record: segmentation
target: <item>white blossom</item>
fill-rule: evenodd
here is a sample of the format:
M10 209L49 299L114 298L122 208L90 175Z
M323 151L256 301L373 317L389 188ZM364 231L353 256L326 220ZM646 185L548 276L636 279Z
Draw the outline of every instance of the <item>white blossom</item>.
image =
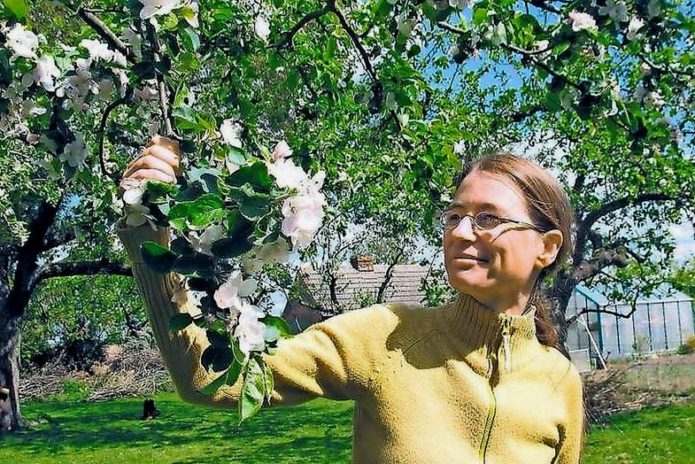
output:
M219 131L221 135L224 142L229 145L238 148L242 148L242 143L240 137L242 130L242 126L237 122L233 119L225 119L220 127Z
M598 13L602 15L607 15L617 22L626 22L627 18L628 10L626 5L623 1L619 0L606 0L606 5L599 7Z
M324 195L317 192L312 194L300 195L286 199L283 205L282 211L285 218L282 224L282 233L291 239L295 249L304 249L309 245L320 227L323 216L323 212L322 208L325 201Z
M287 158L292 155L293 152L285 140L281 140L275 147L272 154L273 161L285 160L283 159Z
M276 180L276 184L281 188L292 188L299 189L308 182L308 174L300 167L295 165L291 159L281 159L273 163L266 163L268 171Z
M252 351L261 351L265 349L265 341L264 337L266 326L260 319L266 315L258 308L245 302L239 302L237 308L240 312L238 320L238 324L233 334L238 338L240 350L248 357Z
M454 144L453 150L455 154L460 155L462 155L465 151L465 142L464 140L460 140Z
M449 6L456 8L460 7L465 8L470 8L475 2L475 0L448 0Z
M78 132L75 135L75 140L67 144L64 148L63 152L60 156L60 160L66 162L71 167L80 169L82 168L86 158L86 147L83 135Z
M15 56L18 56L26 58L36 58L35 50L38 48L39 42L38 36L32 32L26 29L21 24L17 23L6 35L7 41L6 46L12 50Z
M238 299L250 296L257 290L258 282L254 279L248 279L244 280L240 271L234 271L229 277L215 292L213 296L216 304L220 309L232 308L238 305Z
M644 98L644 102L647 106L657 108L661 108L665 103L663 96L657 91L651 91L646 94Z
M97 40L84 39L80 42L80 46L88 50L91 60L96 61L102 60L107 62L112 60L114 55L114 51L108 48L108 45Z
M648 76L651 74L652 70L652 69L650 65L646 63L642 63L640 67L640 70L643 76Z
M24 75L22 79L22 84L28 87L35 83L42 85L46 90L53 91L55 88L55 78L60 77L60 71L56 65L53 57L49 56L43 56L38 59L37 64L33 71Z
M205 254L212 255L211 247L213 243L223 238L225 234L224 229L221 225L211 225L202 232L198 237L196 233L190 233L189 239L194 248L198 251Z
M269 23L264 17L260 15L256 17L254 24L254 30L256 34L261 40L266 41L270 35L271 32Z
M140 19L145 20L157 16L167 15L174 10L180 8L183 4L182 0L139 0L144 5L140 12Z
M573 31L577 32L582 30L595 29L596 25L595 19L589 14L575 11L571 11L568 16L568 24L572 27Z
M627 31L626 35L627 39L631 41L636 39L638 34L639 29L643 28L644 22L637 17L633 17L628 24Z

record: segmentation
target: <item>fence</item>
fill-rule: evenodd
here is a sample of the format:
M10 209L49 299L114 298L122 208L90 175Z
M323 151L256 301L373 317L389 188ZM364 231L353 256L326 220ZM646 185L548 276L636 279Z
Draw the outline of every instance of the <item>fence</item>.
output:
M637 302L634 313L628 318L621 317L616 314L630 314L633 309L632 305L618 303L601 305L578 288L573 296L568 307L567 315L575 314L584 309L599 311L582 315L568 330L568 344L570 349L589 349L592 360L598 360L597 347L604 359L622 358L675 350L695 333L695 306L692 299L679 299ZM595 344L591 342L590 334L594 338Z

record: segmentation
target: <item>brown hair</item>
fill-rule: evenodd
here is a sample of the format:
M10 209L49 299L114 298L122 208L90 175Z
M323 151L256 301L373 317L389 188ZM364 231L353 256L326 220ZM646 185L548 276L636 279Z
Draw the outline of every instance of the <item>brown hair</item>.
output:
M542 231L557 229L562 233L563 242L554 262L542 270L537 279L531 299L529 303L536 307L535 323L538 341L545 345L559 348L558 336L549 314L550 310L549 303L543 296L540 288L543 280L555 271L567 261L572 249L572 230L574 217L569 199L558 180L542 167L534 162L506 152L501 152L482 157L465 164L456 181L456 189L472 171L480 171L496 175L508 180L521 191L528 205L528 212L534 224Z

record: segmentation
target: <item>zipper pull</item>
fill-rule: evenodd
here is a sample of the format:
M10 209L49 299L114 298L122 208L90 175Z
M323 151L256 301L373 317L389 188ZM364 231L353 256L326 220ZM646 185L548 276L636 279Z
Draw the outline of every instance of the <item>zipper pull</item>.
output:
M502 335L504 354L504 366L505 372L509 372L511 369L511 350L510 346L511 328L511 319L503 319Z

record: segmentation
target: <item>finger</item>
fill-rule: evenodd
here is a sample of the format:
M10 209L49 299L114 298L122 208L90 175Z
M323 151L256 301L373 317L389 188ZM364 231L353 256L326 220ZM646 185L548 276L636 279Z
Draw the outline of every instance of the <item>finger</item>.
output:
M171 165L157 157L152 155L148 155L133 161L124 174L124 177L128 177L136 171L142 169L155 169L161 171L171 177L177 177L174 169Z
M154 145L149 147L144 151L142 156L152 155L165 162L171 166L174 171L178 174L179 168L179 158L174 152L163 146L159 145Z
M180 156L180 147L178 141L170 138L156 135L150 140L153 145L160 145L172 151L178 156Z
M163 172L156 169L139 169L129 177L136 179L149 180L155 180L160 181L166 183L175 183L176 181L175 177L168 175Z

